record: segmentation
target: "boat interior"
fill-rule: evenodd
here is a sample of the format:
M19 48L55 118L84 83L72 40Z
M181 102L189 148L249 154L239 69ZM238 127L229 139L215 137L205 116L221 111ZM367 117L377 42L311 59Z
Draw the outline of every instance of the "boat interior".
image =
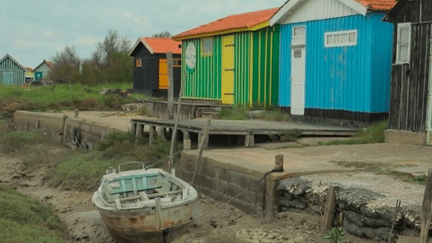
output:
M162 202L171 202L183 199L187 196L187 190L183 184L173 178L173 176L159 169L151 169L149 170L138 170L115 173L115 170L103 177L103 180L101 190L102 199L108 204L115 204L118 208L122 208L126 206L126 204L136 204L140 202L144 202L155 201L155 199L160 197Z

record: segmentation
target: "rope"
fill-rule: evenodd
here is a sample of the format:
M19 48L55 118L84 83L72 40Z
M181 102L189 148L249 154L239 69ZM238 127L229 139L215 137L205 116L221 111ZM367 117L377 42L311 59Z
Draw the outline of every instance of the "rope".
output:
M151 168L155 165L159 163L163 162L168 159L170 158L170 156L166 156L168 157L163 158L156 162L152 164L145 167L145 169ZM183 150L180 150L174 153L173 152L173 156L179 153L183 152Z

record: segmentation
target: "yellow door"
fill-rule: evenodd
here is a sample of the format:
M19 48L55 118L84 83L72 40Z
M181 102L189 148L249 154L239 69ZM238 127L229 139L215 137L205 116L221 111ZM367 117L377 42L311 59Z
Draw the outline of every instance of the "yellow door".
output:
M167 59L159 59L159 89L168 89L168 70Z
M222 37L222 85L221 92L222 92L221 96L223 104L233 104L234 102L234 45L234 35L229 35L231 36L226 36Z

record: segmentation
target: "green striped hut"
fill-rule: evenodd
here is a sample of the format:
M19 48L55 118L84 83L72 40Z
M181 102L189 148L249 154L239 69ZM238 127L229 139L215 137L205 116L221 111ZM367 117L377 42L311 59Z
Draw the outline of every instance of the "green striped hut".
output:
M200 99L217 100L225 104L258 105L277 105L278 101L279 61L279 26L269 27L269 20L278 8L232 15L178 34L172 38L178 41L182 41L182 71L185 82L183 97L191 99ZM194 69L188 69L186 64L188 56L186 52L187 47L194 46L190 50L195 50L196 62Z
M0 84L13 85L20 85L24 84L25 80L25 68L9 55L7 53L0 61Z

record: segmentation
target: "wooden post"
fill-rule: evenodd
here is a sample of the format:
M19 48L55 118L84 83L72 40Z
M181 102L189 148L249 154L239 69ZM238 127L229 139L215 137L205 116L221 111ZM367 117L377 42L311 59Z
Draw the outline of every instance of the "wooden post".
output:
M131 122L131 132L133 136L136 136L136 130L137 124L135 122Z
M431 218L430 215L431 211L432 193L432 169L429 169L426 184L424 196L422 205L421 220L421 225L420 242L424 243L428 243L429 237L429 230L431 222Z
M284 156L281 154L275 156L275 166L274 170L278 172L282 172L284 171L283 166Z
M165 127L157 127L156 129L158 134L161 138L166 139L166 134Z
M253 147L254 145L254 136L252 132L250 131L245 137L245 147Z
M168 72L168 112L170 121L172 118L173 120L173 110L174 90L174 84L173 65L173 57L172 52L168 52L167 54Z
M330 186L329 189L327 197L327 200L325 209L323 221L323 231L326 232L330 230L331 230L333 222L334 216L334 211L336 203L336 194L339 188L338 186Z
M275 219L277 211L277 200L278 202L277 193L277 182L273 177L271 173L266 173L265 180L265 188L264 208L264 217L266 222L269 222Z
M149 145L151 146L155 140L155 136L156 130L155 126L150 126L149 129Z
M37 120L36 123L36 129L39 130L40 128L40 120Z
M168 164L169 170L170 170L173 164L173 163L174 155L173 157L174 149L174 142L177 138L177 131L178 123L180 115L180 111L182 99L182 95L184 83L184 80L187 78L185 77L184 77L181 82L180 87L179 96L177 106L177 110L174 128L173 131L173 135L171 141L170 154Z
M192 185L195 186L196 178L198 171L198 166L201 162L202 154L205 142L207 140L206 138L208 135L208 131L210 127L211 123L211 120L208 120L205 128L204 133L202 137L199 145L199 149L197 159L195 164L193 177L192 180Z
M137 126L136 133L136 137L140 138L144 136L143 135L144 125L142 124L137 124L136 128Z
M188 151L192 149L191 140L189 139L185 139L183 142L183 147L185 151Z
M28 120L27 119L25 127L25 131L29 131L30 129L30 125Z

